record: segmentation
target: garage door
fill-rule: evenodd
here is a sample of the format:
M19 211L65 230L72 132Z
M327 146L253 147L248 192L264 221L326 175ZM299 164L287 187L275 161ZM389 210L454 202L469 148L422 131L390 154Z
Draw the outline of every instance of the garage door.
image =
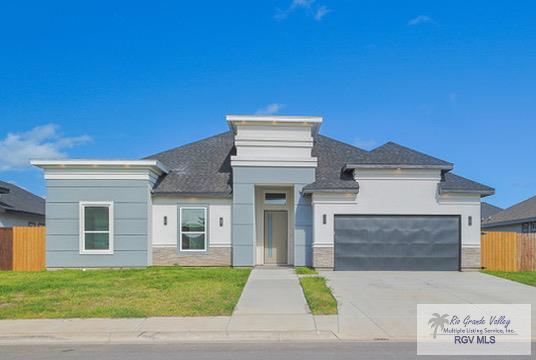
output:
M387 216L335 215L335 270L460 270L460 218L456 216Z

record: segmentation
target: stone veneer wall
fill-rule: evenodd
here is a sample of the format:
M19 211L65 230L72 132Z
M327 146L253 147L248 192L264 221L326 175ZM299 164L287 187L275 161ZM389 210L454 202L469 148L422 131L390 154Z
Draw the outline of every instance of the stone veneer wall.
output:
M334 247L313 247L313 267L318 268L330 268L330 269L334 268Z
M207 252L192 253L190 254L178 253L176 247L153 247L153 265L160 266L170 266L174 265L187 266L231 266L231 247L209 247Z
M331 247L313 247L313 267L318 268L334 268L334 249ZM462 247L462 269L476 269L480 268L480 248L476 247Z
M480 264L480 248L478 247L462 247L462 254L461 265L462 269L477 269L481 267Z

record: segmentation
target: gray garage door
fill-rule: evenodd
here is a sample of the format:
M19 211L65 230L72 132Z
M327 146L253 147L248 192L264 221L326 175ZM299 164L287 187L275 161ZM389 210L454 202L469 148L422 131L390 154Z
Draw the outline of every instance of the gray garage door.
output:
M372 216L350 215L335 215L335 270L459 270L460 264L460 218L456 216Z

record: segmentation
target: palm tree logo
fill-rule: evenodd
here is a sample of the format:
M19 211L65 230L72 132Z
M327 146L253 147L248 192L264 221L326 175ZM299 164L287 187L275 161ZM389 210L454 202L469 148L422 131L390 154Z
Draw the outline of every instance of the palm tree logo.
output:
M433 313L431 318L428 323L434 331L433 334L433 338L435 339L437 335L438 329L439 329L443 330L445 325L449 323L448 317L449 315L448 314L444 314L440 316L438 313Z

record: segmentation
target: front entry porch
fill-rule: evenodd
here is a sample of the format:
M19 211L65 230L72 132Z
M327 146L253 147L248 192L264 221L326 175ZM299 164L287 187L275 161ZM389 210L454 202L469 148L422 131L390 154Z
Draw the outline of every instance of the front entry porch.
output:
M272 186L256 186L255 190L256 256L255 265L293 265L293 250L292 252L293 236L292 226L293 220L293 194L292 187Z
M288 264L287 250L288 246L288 212L285 210L264 210L264 264L269 265L277 265Z

